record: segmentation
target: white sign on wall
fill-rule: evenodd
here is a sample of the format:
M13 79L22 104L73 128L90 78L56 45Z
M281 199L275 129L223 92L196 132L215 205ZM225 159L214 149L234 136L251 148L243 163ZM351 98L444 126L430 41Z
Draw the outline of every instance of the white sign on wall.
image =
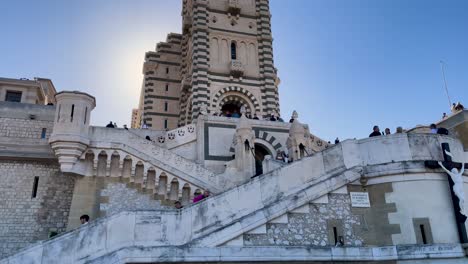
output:
M351 201L352 207L370 207L370 203L369 196L367 192L350 192Z

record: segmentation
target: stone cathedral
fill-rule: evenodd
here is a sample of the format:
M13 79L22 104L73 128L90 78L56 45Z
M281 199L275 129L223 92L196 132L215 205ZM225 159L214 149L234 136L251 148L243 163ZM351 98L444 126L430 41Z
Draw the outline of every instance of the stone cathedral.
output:
M201 6L195 1L183 1L182 17L183 21L182 34L169 33L166 42L158 43L155 52L146 52L143 70L144 78L138 111L140 119L137 124L144 122L153 129L172 129L189 124L203 111L214 114L239 112L242 105L246 108L247 114L261 118L279 114L278 80L277 71L274 66L270 17L268 4L253 0L241 0L237 1L209 1Z
M139 108L132 111L132 129L91 126L94 109L101 99L77 90L56 90L52 81L44 78L26 79L0 78L0 264L107 263L318 263L449 264L468 263L467 215L468 183L468 111L458 104L445 119L432 121L439 129L423 124L397 133L360 139L349 139L332 144L311 133L308 125L301 123L301 113L294 112L285 122L279 119L279 81L273 61L271 18L268 0L183 0L181 34L170 33L166 41L157 45L156 52L146 52Z

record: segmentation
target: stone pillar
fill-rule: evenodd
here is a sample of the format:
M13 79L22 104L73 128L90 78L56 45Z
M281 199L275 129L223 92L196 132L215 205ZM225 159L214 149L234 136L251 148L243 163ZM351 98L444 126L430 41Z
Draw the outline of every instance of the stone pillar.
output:
M309 139L305 136L307 135L307 131L302 123L300 123L298 119L298 115L296 111L294 111L292 117L294 120L290 128L289 135L288 139L287 139L286 143L288 150L289 158L295 161L299 160L308 155L308 151L310 148Z
M72 168L78 159L83 153L89 144L89 140L88 135L89 131L90 115L91 111L96 107L95 98L85 93L74 91L63 91L55 95L57 105L53 130L49 142L58 159L63 172L73 172Z
M237 125L236 132L234 136L235 144L235 166L240 173L242 178L241 182L245 182L255 175L255 160L254 153L255 135L253 131L249 120L245 116L245 109L241 110L242 114Z

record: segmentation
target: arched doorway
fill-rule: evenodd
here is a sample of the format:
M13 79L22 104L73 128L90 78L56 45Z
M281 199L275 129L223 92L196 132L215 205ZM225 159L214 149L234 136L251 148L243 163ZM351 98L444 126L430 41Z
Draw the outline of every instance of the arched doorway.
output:
M233 113L237 113L240 114L240 109L242 105L239 101L231 101L226 103L222 106L221 111L223 116L232 116Z
M256 172L255 176L259 176L259 175L263 174L263 168L262 163L266 155L272 155L268 149L268 148L261 144L256 143L255 146L255 164Z

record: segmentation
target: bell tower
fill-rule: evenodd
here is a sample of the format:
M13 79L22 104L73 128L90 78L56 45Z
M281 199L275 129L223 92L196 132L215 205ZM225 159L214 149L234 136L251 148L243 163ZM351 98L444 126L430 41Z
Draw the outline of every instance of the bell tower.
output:
M145 75L139 109L141 118L153 129L171 129L191 123L198 117L201 109L207 109L209 114L226 114L240 111L241 106L245 107L248 116L267 117L271 114L278 115L280 111L278 89L279 81L273 58L271 19L268 0L183 0L182 15L182 34L169 34L166 42L159 43L155 52L147 52L143 71Z
M184 57L186 66L182 70L183 80L181 98L181 115L179 121L181 125L189 123L198 115L201 105L206 105L210 113L224 114L239 111L243 105L246 109L248 115L262 117L266 117L270 114L279 114L278 86L279 82L273 60L272 39L269 6L268 0L185 0L183 6L183 46L187 52Z

